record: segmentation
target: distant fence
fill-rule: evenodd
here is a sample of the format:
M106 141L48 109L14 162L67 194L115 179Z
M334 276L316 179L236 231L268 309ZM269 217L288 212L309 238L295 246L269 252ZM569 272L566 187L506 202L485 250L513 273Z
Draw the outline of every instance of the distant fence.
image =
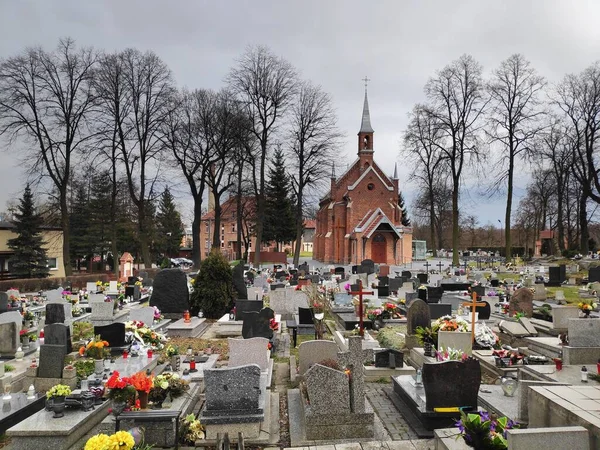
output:
M287 254L284 252L274 252L260 251L260 264L267 263L272 263L287 264ZM248 261L251 263L254 261L254 252L250 252Z

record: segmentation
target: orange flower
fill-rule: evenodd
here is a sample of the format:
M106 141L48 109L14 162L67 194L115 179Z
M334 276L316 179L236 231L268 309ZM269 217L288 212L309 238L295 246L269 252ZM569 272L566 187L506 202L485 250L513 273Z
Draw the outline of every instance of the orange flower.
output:
M82 346L83 347L80 347L79 351L79 355L82 356L84 355L86 348Z
M140 391L149 392L153 386L153 376L148 376L143 372L138 372L131 377L129 381L133 385L136 390Z

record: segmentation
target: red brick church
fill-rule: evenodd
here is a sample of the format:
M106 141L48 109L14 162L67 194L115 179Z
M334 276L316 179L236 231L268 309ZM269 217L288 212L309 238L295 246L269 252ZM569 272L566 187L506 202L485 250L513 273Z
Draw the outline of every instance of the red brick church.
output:
M374 131L371 125L367 94L366 90L361 125L358 135L358 157L344 174L336 178L333 170L330 190L319 202L313 248L313 258L322 262L338 264L358 264L365 259L370 259L377 263L393 265L398 265L412 261L412 229L401 225L401 209L398 205L399 189L397 171L396 167L391 178L374 162Z

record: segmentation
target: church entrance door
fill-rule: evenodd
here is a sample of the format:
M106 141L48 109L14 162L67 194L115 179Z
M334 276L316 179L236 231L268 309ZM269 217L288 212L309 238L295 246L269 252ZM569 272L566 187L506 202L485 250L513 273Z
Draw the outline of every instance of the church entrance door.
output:
M377 232L372 239L371 248L371 258L374 262L379 263L387 263L387 259L386 250L387 249L386 240L383 234Z

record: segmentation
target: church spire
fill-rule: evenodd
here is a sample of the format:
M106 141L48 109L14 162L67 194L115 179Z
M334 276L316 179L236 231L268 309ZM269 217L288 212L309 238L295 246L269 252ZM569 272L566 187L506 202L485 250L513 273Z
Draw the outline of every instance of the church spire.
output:
M398 180L397 163L395 163L393 178L391 179L395 180Z
M333 162L332 165L331 179L335 179L336 178L335 169L335 162Z
M365 92L362 117L361 125L359 133L373 133L374 131L371 125L370 119L370 115L368 102L367 89L367 82L371 80L366 77L362 80L365 81Z

